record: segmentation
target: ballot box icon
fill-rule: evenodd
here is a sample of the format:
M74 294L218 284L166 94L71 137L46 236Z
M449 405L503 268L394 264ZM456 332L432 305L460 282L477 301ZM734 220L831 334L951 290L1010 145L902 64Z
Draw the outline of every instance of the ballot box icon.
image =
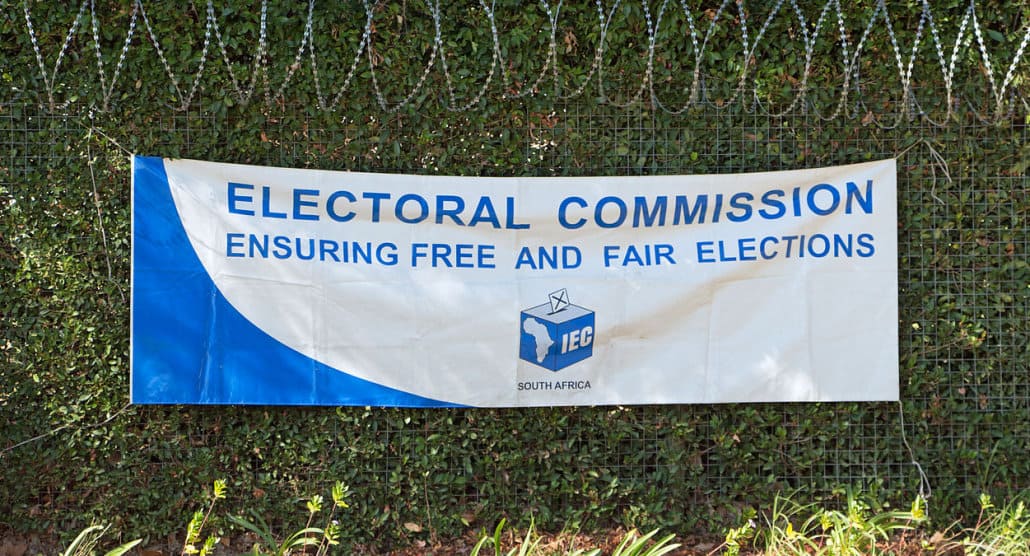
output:
M595 332L595 312L571 303L565 290L560 290L551 294L548 302L522 311L520 318L520 358L552 371L557 371L588 358L592 355Z

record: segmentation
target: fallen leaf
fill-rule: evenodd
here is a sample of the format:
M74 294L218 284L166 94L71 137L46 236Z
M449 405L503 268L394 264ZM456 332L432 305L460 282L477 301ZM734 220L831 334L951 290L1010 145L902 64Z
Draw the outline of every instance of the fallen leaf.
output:
M10 543L6 542L2 545L0 545L0 555L5 556L22 556L27 552L28 544L21 542L12 542Z
M423 530L421 526L415 523L411 522L407 522L403 525L406 530L415 533L419 533Z

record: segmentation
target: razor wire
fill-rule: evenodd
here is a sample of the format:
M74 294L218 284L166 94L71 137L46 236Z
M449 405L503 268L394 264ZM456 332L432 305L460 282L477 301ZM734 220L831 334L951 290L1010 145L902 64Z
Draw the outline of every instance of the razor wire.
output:
M353 143L349 150L377 158L380 145L361 130L353 134L310 113L342 111L349 91L369 95L361 111L393 113L420 104L428 87L435 86L434 111L471 112L486 104L536 97L551 98L569 121L554 128L534 127L534 106L516 106L519 118L485 120L483 130L442 135L439 142L479 137L488 145L505 130L523 134L523 151L544 162L516 171L542 174L583 161L592 174L697 171L690 161L696 155L706 171L747 171L787 166L780 153L805 153L806 146L782 133L787 127L803 131L821 160L854 161L825 137L841 137L854 126L842 119L867 114L861 73L874 47L885 78L877 81L896 100L873 120L880 129L862 130L857 140L862 152L890 156L917 169L905 171L905 203L932 205L925 220L904 215L910 253L949 250L956 241L950 219L986 211L978 192L1010 189L1025 200L1026 170L981 170L991 140L1007 143L999 159L1020 157L1026 125L1013 118L1008 129L984 124L1026 98L1028 26L1011 30L1007 61L987 47L991 38L982 5L972 1L944 16L926 0L913 3L909 13L883 0L871 1L866 17L856 19L845 1L829 0L806 6L794 0L710 3L709 12L691 8L692 0L581 2L576 34L597 39L584 42L581 68L561 57L561 32L569 27L571 1L539 0L521 7L542 13L533 60L517 69L506 47L505 17L494 0L476 0L474 15L482 26L480 73L462 74L469 59L457 56L446 4L436 0L411 0L418 12L424 57L413 59L404 85L390 82L380 57L392 40L375 0L355 4L348 42L330 41L318 31L326 3L299 2L294 38L275 42L275 3L255 2L254 29L243 34L238 21L221 14L213 0L195 3L197 30L189 63L175 62L175 38L161 35L160 12L153 2L126 0L117 23L95 0L75 2L50 36L29 2L0 4L9 20L24 25L18 40L38 81L39 104L25 116L2 112L10 167L21 173L76 155L53 150L59 133L68 133L66 116L52 112L80 106L65 83L71 68L96 73L85 151L91 181L97 137L128 154L104 129L125 117L118 109L119 84L131 79L135 51L159 57L152 70L166 77L174 111L153 124L167 140L185 128L184 136L205 138L181 154L198 156L236 116L208 117L212 94L202 92L219 70L225 73L215 94L242 104L280 106L304 122L288 119L272 131L306 130L297 150L274 138L260 163L297 167L317 144ZM971 484L975 477L950 459L966 435L985 445L991 436L1015 438L1016 449L1027 434L986 423L981 430L957 418L998 409L976 400L941 417L943 424L919 422L940 394L949 403L965 403L950 388L967 388L959 369L947 369L939 385L912 387L914 412L853 419L847 406L832 409L825 423L852 431L825 442L833 467L792 463L783 474L789 485L832 480L918 480L920 493L946 492L951 479ZM785 20L795 30L798 60L797 87L774 103L758 94L756 55ZM913 262L906 279L927 295L960 290L973 297L971 313L986 308L987 298L972 279L926 262ZM961 353L942 332L925 332L928 343L909 346L927 367L957 362L988 368L995 363L980 353ZM626 457L615 448L606 461L620 479L656 481L651 465L673 473L672 453L650 446L653 464ZM614 29L625 24L627 6L638 18L634 68L617 86ZM684 45L678 96L660 82L661 61L676 19L686 30L675 37ZM387 161L354 158L354 170L419 172L431 167L433 154L413 162L406 152ZM719 87L708 81L712 52L736 40L738 72ZM707 447L698 457L696 473L717 492L736 487ZM1018 351L995 381L1014 384L1013 401L1026 405ZM1008 275L1006 310L1018 312L1025 287L1012 270ZM782 408L783 423L801 444L815 442L795 420L800 410ZM977 122L951 119L964 100L982 102ZM295 98L307 78L315 97L303 113ZM1010 229L981 221L964 225L1000 236ZM99 244L105 243L104 220L93 184ZM389 441L430 433L388 427ZM640 414L658 429L664 409L650 408ZM714 141L690 145L689 134L714 130ZM374 126L407 133L414 129L384 118ZM818 72L832 62L836 81L828 87ZM1015 224L1023 213L1017 200L1006 215ZM933 115L919 104L929 94L936 95ZM1003 348L1016 350L1015 333L998 341ZM369 464L365 477L398 464ZM1026 241L1015 236L1014 258L1025 252ZM636 156L647 156L650 169L631 166ZM981 261L962 259L954 264L979 270ZM925 315L913 304L904 311L921 322ZM708 408L686 408L687 415L708 417ZM759 151L761 131L774 151ZM626 117L621 107L651 108ZM893 126L917 136L881 132ZM497 165L487 172L511 172L513 168ZM936 433L938 446L920 447ZM347 165L323 156L319 164ZM121 186L98 194L123 195ZM691 118L665 118L694 110ZM487 496L475 488L465 497ZM593 105L594 94L609 107ZM773 118L791 118L783 127Z
M176 95L175 110L184 111L192 105L209 66L213 41L227 71L231 87L226 93L243 105L250 102L258 88L269 108L287 99L306 57L319 110L337 111L364 63L376 103L383 112L395 112L415 104L434 71L443 77L446 109L459 112L473 110L487 98L495 81L501 85L497 97L503 100L540 95L562 100L583 96L592 82L601 101L618 106L643 105L676 115L703 104L721 108L737 103L766 110L769 115L784 115L805 106L817 43L836 16L837 36L831 39L840 51L840 88L832 113L819 116L826 121L850 114L849 101L859 88L860 63L873 34L885 31L894 57L905 118L923 117L938 125L948 121L956 105L954 80L959 62L969 49L975 49L989 88L984 95L995 116L1015 103L1017 78L1030 36L1030 21L1024 23L1020 43L1002 76L994 68L1003 66L987 47L976 0L971 0L964 10L948 56L938 21L928 0L918 3L919 16L909 52L898 38L897 23L884 0L878 0L857 41L850 34L841 0L825 0L813 24L795 0L777 0L762 19L743 1L722 1L715 10L690 9L685 0L662 0L654 10L647 0L639 2L646 26L646 66L626 99L616 100L605 78L605 68L616 48L607 43L611 26L632 3L616 0L606 7L601 0L595 0L597 41L588 67L565 73L583 75L578 79L561 75L557 35L563 27L563 1L538 0L546 21L547 49L540 69L521 83L512 76L509 57L504 56L495 0L478 0L478 11L491 40L491 60L484 74L466 79L479 83L464 99L457 90L455 70L458 56L449 55L440 0L421 2L432 19L432 37L426 37L431 49L415 83L396 101L387 100L375 43L391 39L376 30L378 6L364 0L361 36L342 82L337 88L319 69L319 56L330 57L317 50L314 23L317 13L316 0L307 0L302 34L281 77L272 75L272 54L268 42L268 0L261 0L257 43L250 57L249 76L240 75L231 62L228 45L229 22L220 20L212 0L196 12L204 14L203 40L195 70L175 67L165 52L170 38L158 36L142 0L132 0L128 27L116 61L105 62L95 0L82 0L51 68L40 44L29 3L23 0L24 31L31 45L48 104L52 108L66 107L71 100L56 98L61 67L78 35L89 26L94 51L101 112L108 110L118 82L126 74L125 61L131 47L152 46ZM773 22L786 18L798 25L804 61L795 94L782 110L764 105L755 82L747 86L756 66L755 56ZM656 90L655 59L662 52L662 38L673 33L663 28L674 10L682 12L693 51L689 85L682 88L686 101L676 107ZM743 53L735 88L727 98L715 99L715 92L705 82L705 55L713 46L713 36L720 23L734 23ZM921 45L929 36L944 87L946 115L931 121L915 94L914 74ZM146 29L146 38L134 42L139 20ZM551 92L543 85L550 79ZM706 30L700 23L707 18Z

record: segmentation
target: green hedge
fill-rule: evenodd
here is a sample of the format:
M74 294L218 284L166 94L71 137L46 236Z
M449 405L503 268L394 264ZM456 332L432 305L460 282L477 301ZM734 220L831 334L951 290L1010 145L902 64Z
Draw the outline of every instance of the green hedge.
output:
M785 115L805 72L804 34L789 1L768 26L746 67L742 20L753 42L769 13L765 5L741 18L736 4L689 5L702 35L719 12L700 63L704 87L691 99L695 54L680 3L669 3L650 72L656 97L665 107L687 106L679 115L660 108L648 87L640 101L629 104L648 70L647 15L639 3L620 3L607 28L601 85L592 69L600 33L595 5L562 5L552 65L534 93L530 88L550 58L550 26L543 5L496 4L499 46L508 74L495 73L483 97L466 111L455 111L439 60L409 103L393 113L380 107L374 86L393 104L414 89L431 57L435 24L424 4L388 3L373 6L373 56L360 56L351 85L333 111L321 109L307 52L282 97L266 102L261 78L250 101L242 103L213 35L196 94L182 107L201 59L207 8L141 4L179 82L177 91L140 20L111 94L101 88L88 5L54 79L42 77L21 4L4 5L0 29L3 90L0 97L0 347L0 528L69 535L95 518L114 522L123 536L156 539L181 530L213 479L229 478L228 511L252 509L278 524L300 525L298 498L327 491L335 479L349 483L355 498L342 523L346 539L383 548L493 524L504 515L525 526L532 515L541 528L660 525L677 531L735 523L746 507L767 505L774 493L802 489L806 499L840 500L842 486L865 486L898 503L914 496L921 481L906 441L934 487L929 510L945 522L972 508L980 491L1002 494L1030 488L1030 279L1028 230L1027 61L1013 64L1030 20L1028 9L984 0L975 11L995 81L993 89L969 19L951 83L946 82L928 28L919 29L921 2L889 4L889 15L906 67L918 33L910 97L906 97L885 19L873 20L844 95L839 21L832 6L812 47L807 92ZM774 404L497 410L422 410L249 407L128 407L129 153L325 169L469 175L569 175L707 173L791 169L898 156L901 378L905 428L897 404ZM494 48L481 6L442 5L442 34L458 103L475 97L491 67ZM356 2L315 6L312 23L321 88L344 80L361 40L366 13ZM215 7L228 58L239 82L248 83L261 26L258 5ZM270 96L274 97L304 35L305 5L267 8ZM79 5L28 3L45 67L52 69ZM98 31L108 87L132 16L134 4L97 2ZM933 18L948 61L968 4L934 5ZM847 6L842 18L852 56L877 7L872 1ZM799 6L813 32L823 4Z

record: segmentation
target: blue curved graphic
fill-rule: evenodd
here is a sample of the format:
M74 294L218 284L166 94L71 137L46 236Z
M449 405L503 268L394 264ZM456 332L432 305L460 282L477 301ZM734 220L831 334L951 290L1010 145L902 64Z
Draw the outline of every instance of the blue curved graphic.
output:
M393 389L341 372L300 353L269 336L236 310L221 294L191 246L172 198L162 158L135 156L133 177L132 316L132 363L131 402L142 404L364 405L400 407L461 407L456 404L430 399Z

